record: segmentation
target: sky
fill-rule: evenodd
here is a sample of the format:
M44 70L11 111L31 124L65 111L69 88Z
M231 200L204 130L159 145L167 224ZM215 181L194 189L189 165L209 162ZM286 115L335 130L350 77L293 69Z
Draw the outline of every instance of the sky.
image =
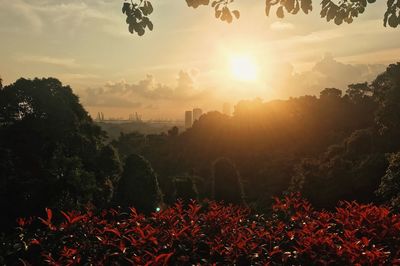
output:
M183 119L184 111L197 107L205 111L221 109L224 102L235 103L242 99L261 98L265 100L282 99L304 95L318 95L323 88L334 87L345 90L348 84L373 80L376 75L384 71L388 64L400 61L400 29L385 28L382 21L386 3L381 0L368 6L365 12L351 24L336 25L319 18L320 5L314 0L313 13L286 16L282 19L277 18L273 11L271 17L265 17L263 0L236 0L232 7L240 10L241 18L229 24L216 20L210 7L189 8L184 0L163 1L153 0L154 12L150 17L155 29L141 37L129 33L121 9L123 0L0 0L0 74L5 85L19 78L54 77L71 86L83 105L94 118L100 110L108 118L127 118L130 113L138 112L145 119ZM250 80L242 80L233 69L238 58L248 59L256 77Z

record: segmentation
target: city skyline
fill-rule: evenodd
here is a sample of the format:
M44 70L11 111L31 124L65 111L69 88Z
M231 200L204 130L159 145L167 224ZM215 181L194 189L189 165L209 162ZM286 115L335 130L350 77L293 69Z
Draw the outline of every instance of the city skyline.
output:
M120 1L100 0L30 0L1 1L0 20L0 30L2 41L0 73L4 85L10 84L20 77L54 77L71 86L93 118L101 111L113 117L127 117L133 108L147 119L171 118L180 119L183 111L196 104L201 105L205 109L217 109L226 101L234 102L259 97L265 100L282 99L303 95L317 95L324 87L335 87L344 91L349 83L369 81L384 70L386 66L399 60L400 50L398 46L400 38L396 29L382 27L381 19L386 7L384 2L376 3L351 24L338 26L322 21L317 10L308 15L288 16L281 20L275 16L265 17L263 2L237 1L234 7L241 10L241 18L228 25L217 20L209 8L189 9L184 1L176 1L169 3L153 2L155 13L151 16L155 29L141 37L129 33L122 14ZM243 64L252 72L243 76ZM169 16L172 12L181 16Z

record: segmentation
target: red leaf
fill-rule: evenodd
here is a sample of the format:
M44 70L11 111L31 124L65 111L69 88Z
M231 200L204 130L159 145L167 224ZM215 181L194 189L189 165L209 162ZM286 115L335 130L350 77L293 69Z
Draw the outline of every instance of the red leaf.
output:
M61 214L65 217L69 224L70 222L71 224L71 219L69 215L63 211L61 211Z
M109 228L105 228L104 231L105 232L110 232L118 236L119 237L121 237L121 233L116 229Z
M161 254L156 257L155 260L156 263L160 262L163 258L164 259L163 264L164 265L166 265L168 261L173 254L173 252L169 253L163 254Z
M40 245L40 242L36 239L32 239L30 242L31 245Z
M86 217L85 215L82 215L75 217L71 220L71 224L73 224L81 220Z
M48 223L51 223L52 218L53 214L52 215L52 210L48 208L45 209L47 214L47 219Z

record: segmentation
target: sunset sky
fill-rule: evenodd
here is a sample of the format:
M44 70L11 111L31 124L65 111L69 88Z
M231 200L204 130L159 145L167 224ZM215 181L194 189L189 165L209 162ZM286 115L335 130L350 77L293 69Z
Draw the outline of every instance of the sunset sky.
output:
M314 0L314 11L308 15L301 14L278 19L274 13L269 18L264 15L264 0L236 0L235 6L241 11L241 18L230 25L215 19L211 7L188 8L184 0L163 1L159 0L152 1L154 8L151 18L154 24L154 31L139 37L128 32L124 16L121 12L122 0L0 0L0 74L6 85L21 77L55 77L70 85L79 96L86 109L93 115L100 110L108 117L128 117L128 113L139 112L146 119L183 119L183 110L199 107L205 110L221 109L223 101L234 103L239 100L260 97L266 100L318 93L323 87L335 87L345 90L348 83L370 80L385 69L386 65L400 60L400 29L384 28L382 20L386 5L383 0L370 5L363 14L350 25L337 26L319 18L320 5ZM255 69L243 79L238 76L235 66L244 64Z

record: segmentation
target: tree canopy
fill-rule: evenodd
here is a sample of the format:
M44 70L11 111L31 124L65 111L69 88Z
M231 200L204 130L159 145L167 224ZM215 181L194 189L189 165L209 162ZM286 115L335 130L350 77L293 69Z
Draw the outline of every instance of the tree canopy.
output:
M134 154L130 154L125 160L124 170L117 188L115 203L123 207L127 207L134 206L139 212L150 213L155 211L162 201L162 194L159 188L157 177L150 163L144 157Z
M89 201L101 206L111 199L113 190L113 184L119 178L120 164L115 149L104 144L105 134L92 120L79 102L78 98L69 86L64 86L55 78L29 80L20 79L0 90L0 204L8 218L12 219L21 213L34 214L46 207L78 208Z
M323 0L319 3L321 7L320 12L320 16L328 22L333 22L337 25L341 25L344 22L349 24L353 22L355 18L364 13L366 9L376 2L376 0ZM122 12L126 15L126 21L130 33L136 33L140 36L144 35L146 28L153 31L153 24L150 20L150 16L153 11L153 7L150 1L146 0L125 1L122 8ZM294 15L300 13L308 14L313 11L313 8L317 1L309 0L265 0L265 14L269 17L273 10L278 18L283 18L288 14ZM227 23L232 23L234 19L240 19L240 11L229 7L235 0L186 0L187 5L193 8L197 8L201 6L209 6L214 10L216 18ZM400 24L400 0L386 0L387 7L383 17L383 25L395 28Z

